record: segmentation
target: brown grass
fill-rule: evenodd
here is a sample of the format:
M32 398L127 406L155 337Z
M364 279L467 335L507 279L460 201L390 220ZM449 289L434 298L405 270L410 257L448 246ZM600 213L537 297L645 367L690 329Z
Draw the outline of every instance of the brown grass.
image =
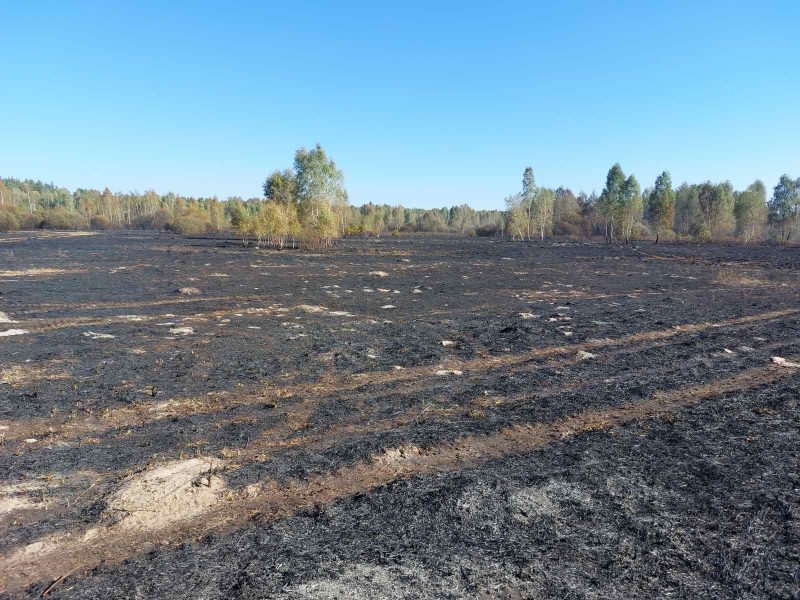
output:
M713 281L715 284L730 287L771 287L774 285L771 282L755 277L739 269L724 268L718 271Z
M64 371L54 364L37 365L31 364L19 364L0 370L0 384L5 384L13 387L17 387L42 381L50 381L71 378L70 374Z

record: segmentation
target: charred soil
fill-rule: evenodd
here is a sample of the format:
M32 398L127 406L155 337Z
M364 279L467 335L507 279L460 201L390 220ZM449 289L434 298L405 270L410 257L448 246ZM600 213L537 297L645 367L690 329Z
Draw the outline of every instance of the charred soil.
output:
M167 234L116 232L78 236L14 233L0 239L0 597L99 598L798 598L800 583L800 251L797 247L669 244L520 243L446 236L343 241L326 254L243 248L233 240L183 238Z

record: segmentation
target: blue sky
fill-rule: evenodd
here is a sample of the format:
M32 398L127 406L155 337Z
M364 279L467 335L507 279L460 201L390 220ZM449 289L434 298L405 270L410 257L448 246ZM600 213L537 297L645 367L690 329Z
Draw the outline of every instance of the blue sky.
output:
M373 201L428 207L466 203L478 208L500 208L505 195L518 190L524 166L533 165L538 184L599 192L610 164L618 161L647 187L664 168L671 171L674 182L730 179L739 188L761 177L770 189L781 173L800 174L800 2L565 2L553 3L515 2L292 3L232 2L0 2L0 176L42 178L69 187L109 187L116 191L170 190L187 195L256 196L267 172L290 165L295 148L320 142L343 169L352 203Z

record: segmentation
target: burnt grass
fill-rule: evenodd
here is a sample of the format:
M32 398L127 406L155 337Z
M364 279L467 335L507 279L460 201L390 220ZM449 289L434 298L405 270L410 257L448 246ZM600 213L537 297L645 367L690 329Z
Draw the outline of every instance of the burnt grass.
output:
M428 236L343 241L326 253L244 248L234 240L126 232L76 236L24 233L0 236L0 307L25 334L0 338L0 485L38 482L22 509L0 514L0 564L17 550L53 534L107 524L107 500L125 477L157 464L199 455L229 461L222 475L232 495L268 480L283 486L374 463L388 450L413 447L434 454L465 438L481 439L515 426L556 423L582 413L632 405L665 393L720 382L750 369L775 369L771 357L800 358L800 248L755 245L529 243ZM503 456L430 473L398 473L397 479L278 517L256 512L234 526L154 544L145 534L136 552L5 590L4 597L110 598L800 598L800 368L776 381L711 395L657 417L605 423L526 452L507 448ZM161 418L158 408L187 399L198 400ZM175 327L192 327L193 333L170 333Z

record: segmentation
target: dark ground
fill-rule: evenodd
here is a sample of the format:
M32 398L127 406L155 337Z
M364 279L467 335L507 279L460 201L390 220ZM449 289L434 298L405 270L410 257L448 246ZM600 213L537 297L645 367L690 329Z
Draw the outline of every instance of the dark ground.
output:
M235 242L144 233L81 235L22 234L0 236L0 310L16 323L0 323L0 332L20 328L27 333L0 338L0 588L9 597L128 598L800 598L800 368L772 364L773 356L800 361L800 248L772 246L543 244L428 237L346 241L327 254L242 248ZM155 468L195 458L214 466L175 492L176 497L146 508L142 522L116 496ZM213 498L194 513L174 516L199 498Z

